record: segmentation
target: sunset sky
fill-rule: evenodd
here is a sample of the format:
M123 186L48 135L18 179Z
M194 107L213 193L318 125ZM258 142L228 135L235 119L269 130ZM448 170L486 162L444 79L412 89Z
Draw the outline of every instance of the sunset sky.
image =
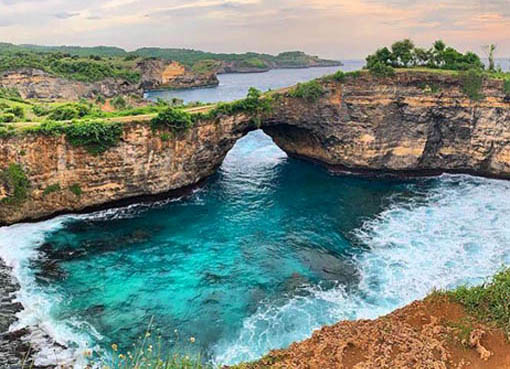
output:
M0 0L0 41L16 43L32 43L52 45L68 44L89 46L96 45L114 45L129 49L145 46L180 47L229 52L259 51L272 53L297 49L330 58L360 58L378 47L406 37L412 38L419 45L428 46L436 39L442 39L460 49L481 53L481 46L490 42L498 44L498 57L510 56L510 0L279 0L85 0Z

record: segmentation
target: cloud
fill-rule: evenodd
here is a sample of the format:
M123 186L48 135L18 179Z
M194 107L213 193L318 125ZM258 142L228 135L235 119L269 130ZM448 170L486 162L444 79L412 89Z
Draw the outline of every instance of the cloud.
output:
M510 8L507 0L227 0L74 0L0 0L0 39L17 43L47 43L50 39L52 44L114 44L130 49L143 46L182 47L228 52L253 50L273 53L290 49L300 49L329 57L361 57L383 44L388 44L396 39L411 37L420 45L427 46L435 39L441 38L459 48L480 51L480 46L489 42L498 42L500 52L510 56Z
M61 19L66 19L78 16L81 14L76 12L74 13L65 12L62 12L54 14L55 17Z

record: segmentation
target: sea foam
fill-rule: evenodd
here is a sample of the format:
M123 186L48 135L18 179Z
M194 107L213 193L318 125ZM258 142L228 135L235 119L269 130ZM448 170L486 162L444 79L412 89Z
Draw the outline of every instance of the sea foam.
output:
M443 175L435 180L436 184L422 196L415 196L407 200L395 199L389 208L354 231L353 237L367 250L357 257L357 264L361 278L358 287L347 290L342 286L327 290L309 287L307 292L295 297L290 297L277 303L271 302L261 306L256 313L244 320L242 328L237 336L219 342L214 348L215 362L225 364L257 359L272 349L285 347L295 341L308 338L316 328L342 320L371 319L388 313L413 301L424 297L434 289L448 289L463 284L473 285L482 282L510 262L510 182L459 175ZM411 191L416 190L411 184Z

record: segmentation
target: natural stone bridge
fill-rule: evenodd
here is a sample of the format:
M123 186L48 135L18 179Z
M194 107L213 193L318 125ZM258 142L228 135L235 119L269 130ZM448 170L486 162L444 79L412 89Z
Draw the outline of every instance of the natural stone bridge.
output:
M479 102L471 102L463 93L458 77L436 73L404 72L387 79L376 78L367 73L347 78L344 82L322 81L325 95L317 101L311 102L282 93L271 112L262 119L260 126L289 155L319 162L333 170L370 175L427 175L445 172L469 173L491 177L510 178L510 102L503 92L502 81L485 80L483 91L485 98ZM24 169L31 183L28 199L21 204L10 205L0 202L0 223L7 224L24 220L35 220L61 213L82 211L148 196L168 196L196 185L215 172L237 140L249 132L259 128L246 113L199 122L191 129L168 141L162 140L143 119L134 117L125 123L121 143L97 157L80 148L72 147L64 137L46 137L28 134L0 139L0 168L12 163L19 163ZM45 189L56 184L60 190L45 194ZM81 189L80 196L68 189L73 185ZM0 184L0 199L8 191Z

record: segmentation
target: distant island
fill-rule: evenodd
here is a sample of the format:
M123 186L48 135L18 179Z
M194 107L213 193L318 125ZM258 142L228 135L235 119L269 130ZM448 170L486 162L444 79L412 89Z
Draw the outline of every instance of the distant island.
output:
M236 54L220 54L194 50L182 49L144 48L129 52L120 48L100 46L94 47L19 45L0 43L0 87L16 89L25 98L59 99L74 100L84 98L109 97L132 94L140 96L147 90L165 88L175 89L216 86L220 83L216 74L227 73L244 73L263 72L278 68L301 68L335 66L343 65L339 61L327 60L298 51L284 52L275 56L267 54L252 53Z

